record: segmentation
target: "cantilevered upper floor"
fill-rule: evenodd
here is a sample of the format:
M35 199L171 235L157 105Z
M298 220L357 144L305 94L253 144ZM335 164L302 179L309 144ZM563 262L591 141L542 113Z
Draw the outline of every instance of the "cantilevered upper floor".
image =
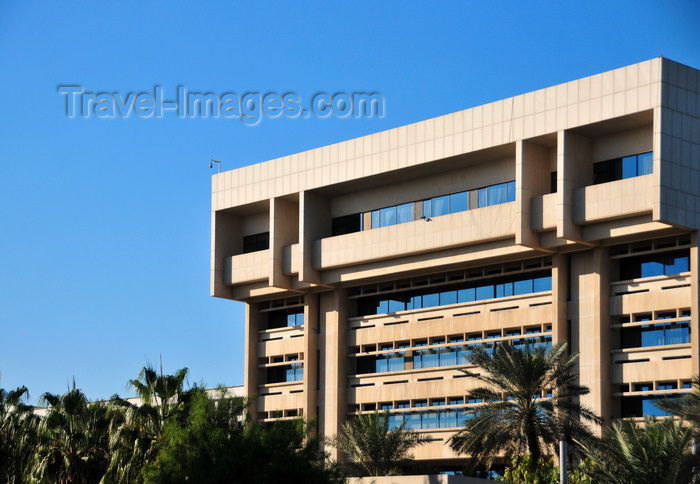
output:
M222 173L213 176L211 290L213 296L242 300L287 296L306 291L425 272L467 266L473 261L497 263L534 250L545 254L631 239L640 233L657 236L700 228L700 71L663 58L656 59L386 131Z

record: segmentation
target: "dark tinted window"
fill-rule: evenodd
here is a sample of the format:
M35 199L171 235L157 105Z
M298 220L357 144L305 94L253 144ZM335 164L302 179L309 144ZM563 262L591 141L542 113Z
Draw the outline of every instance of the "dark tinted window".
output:
M265 232L263 233L255 234L253 235L245 236L243 240L243 253L249 253L257 251L265 250L269 249L269 232Z
M358 213L354 214L338 217L332 219L332 236L342 235L362 231L362 214Z

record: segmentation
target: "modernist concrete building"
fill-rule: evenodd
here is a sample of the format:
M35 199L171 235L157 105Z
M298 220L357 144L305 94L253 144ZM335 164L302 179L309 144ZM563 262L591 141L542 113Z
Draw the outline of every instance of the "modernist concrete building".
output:
M465 400L471 382L459 371L472 344L544 344L566 340L579 357L580 382L592 390L582 401L607 420L656 412L652 400L666 394L683 393L700 369L698 318L698 229L700 225L700 71L659 57L649 61L406 126L214 175L213 180L211 294L246 303L245 392L258 395L256 417L262 420L303 415L317 420L321 434L332 435L358 410L391 409L393 416L431 434L435 441L416 450L416 458L446 467L461 463L444 442L459 428L463 408L479 403Z

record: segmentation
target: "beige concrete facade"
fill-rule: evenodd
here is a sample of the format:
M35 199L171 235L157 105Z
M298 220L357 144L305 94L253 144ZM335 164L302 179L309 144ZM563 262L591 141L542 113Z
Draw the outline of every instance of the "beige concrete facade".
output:
M318 420L320 433L333 435L354 412L386 408L433 436L434 441L416 450L416 458L447 467L461 463L444 443L457 430L460 411L473 404L464 399L471 383L459 370L470 344L544 344L566 340L579 356L580 382L592 390L582 401L607 420L646 413L654 397L681 392L700 368L698 326L699 267L697 230L700 226L700 71L660 58L425 121L226 172L213 176L211 295L247 302L245 392L258 395L256 414L260 420L303 415Z

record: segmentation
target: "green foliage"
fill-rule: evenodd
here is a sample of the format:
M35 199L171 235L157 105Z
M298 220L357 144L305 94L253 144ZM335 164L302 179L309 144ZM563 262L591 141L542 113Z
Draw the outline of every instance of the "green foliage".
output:
M108 436L109 422L106 405L89 403L83 392L76 388L74 383L73 389L62 395L44 394L40 401L49 406L47 415L41 419L37 428L37 444L29 465L31 480L36 483L57 484L97 484L109 465Z
M21 484L27 481L26 472L32 452L36 443L36 434L38 419L33 413L33 408L24 403L28 390L23 386L9 392L0 388L0 482L8 484Z
M398 475L414 459L410 453L413 448L426 442L430 439L430 435L425 435L406 428L406 422L393 429L389 429L389 411L381 412L376 411L369 414L358 413L354 419L350 420L343 425L343 432L328 439L330 445L346 453L352 460L355 467L360 469L363 474L369 476Z
M210 484L222 483L261 484L277 482L294 483L343 483L342 476L336 468L326 464L324 457L320 452L319 440L310 437L311 427L301 418L288 421L277 421L269 425L260 424L251 421L243 422L242 416L246 403L242 398L218 399L217 405L202 392L198 392L193 399L190 412L184 425L173 418L166 423L158 454L153 463L145 468L145 484L178 484L185 481Z
M180 483L184 482L265 484L273 482L323 484L339 484L345 480L338 465L329 462L321 452L319 438L313 438L311 425L300 419L261 424L245 419L244 414L250 402L240 398L227 398L224 388L214 400L200 387L185 388L186 368L168 376L147 366L140 373L138 379L130 382L141 399L141 406L115 396L108 402L90 403L81 390L75 388L62 395L44 394L41 400L48 408L45 416L34 415L33 408L21 402L26 395L25 387L10 392L0 389L0 484L107 484Z
M495 479L497 481L504 481L522 484L559 484L560 480L560 468L555 465L554 458L545 459L541 457L533 466L531 453L525 455L512 457L510 464L506 469L502 477ZM593 481L580 470L576 469L567 473L567 480L568 484L593 484ZM591 465L588 462L584 465Z
M498 481L505 481L522 484L559 484L559 468L555 466L553 458L547 459L539 458L535 465L532 462L532 457L530 453L523 456L514 456L511 460L510 465L505 469L503 477L495 479Z
M473 458L470 463L472 469L478 465L490 467L497 455L518 455L529 453L533 456L529 462L533 472L541 456L554 455L557 443L562 439L583 439L592 435L584 422L600 423L601 419L588 409L578 404L578 398L588 393L588 388L576 384L577 375L572 371L577 355L567 356L565 342L548 349L542 346L533 348L528 345L524 350L500 344L491 355L483 348L475 349L469 359L482 373L463 370L467 375L486 385L469 391L468 398L482 400L484 404L468 409L464 428L450 439L450 445L455 452L468 454ZM542 398L545 393L551 393L552 397Z
M184 384L188 374L187 368L180 369L173 375L164 374L161 368L159 373L152 366L145 366L140 372L136 380L130 380L129 384L141 401L141 405L135 405L116 396L109 402L113 423L110 433L110 449L112 454L109 466L101 482L103 484L143 484L142 469L153 461L157 455L158 445L163 436L164 426L171 420L184 419L189 411L188 405L192 395L200 390L196 387L185 389Z
M625 482L640 484L684 484L692 482L700 473L697 457L692 451L694 430L682 422L672 419L659 420L647 417L642 424L629 420L615 422L603 439L591 439L579 443L583 454L593 461L592 465L580 469L597 483L609 484Z

